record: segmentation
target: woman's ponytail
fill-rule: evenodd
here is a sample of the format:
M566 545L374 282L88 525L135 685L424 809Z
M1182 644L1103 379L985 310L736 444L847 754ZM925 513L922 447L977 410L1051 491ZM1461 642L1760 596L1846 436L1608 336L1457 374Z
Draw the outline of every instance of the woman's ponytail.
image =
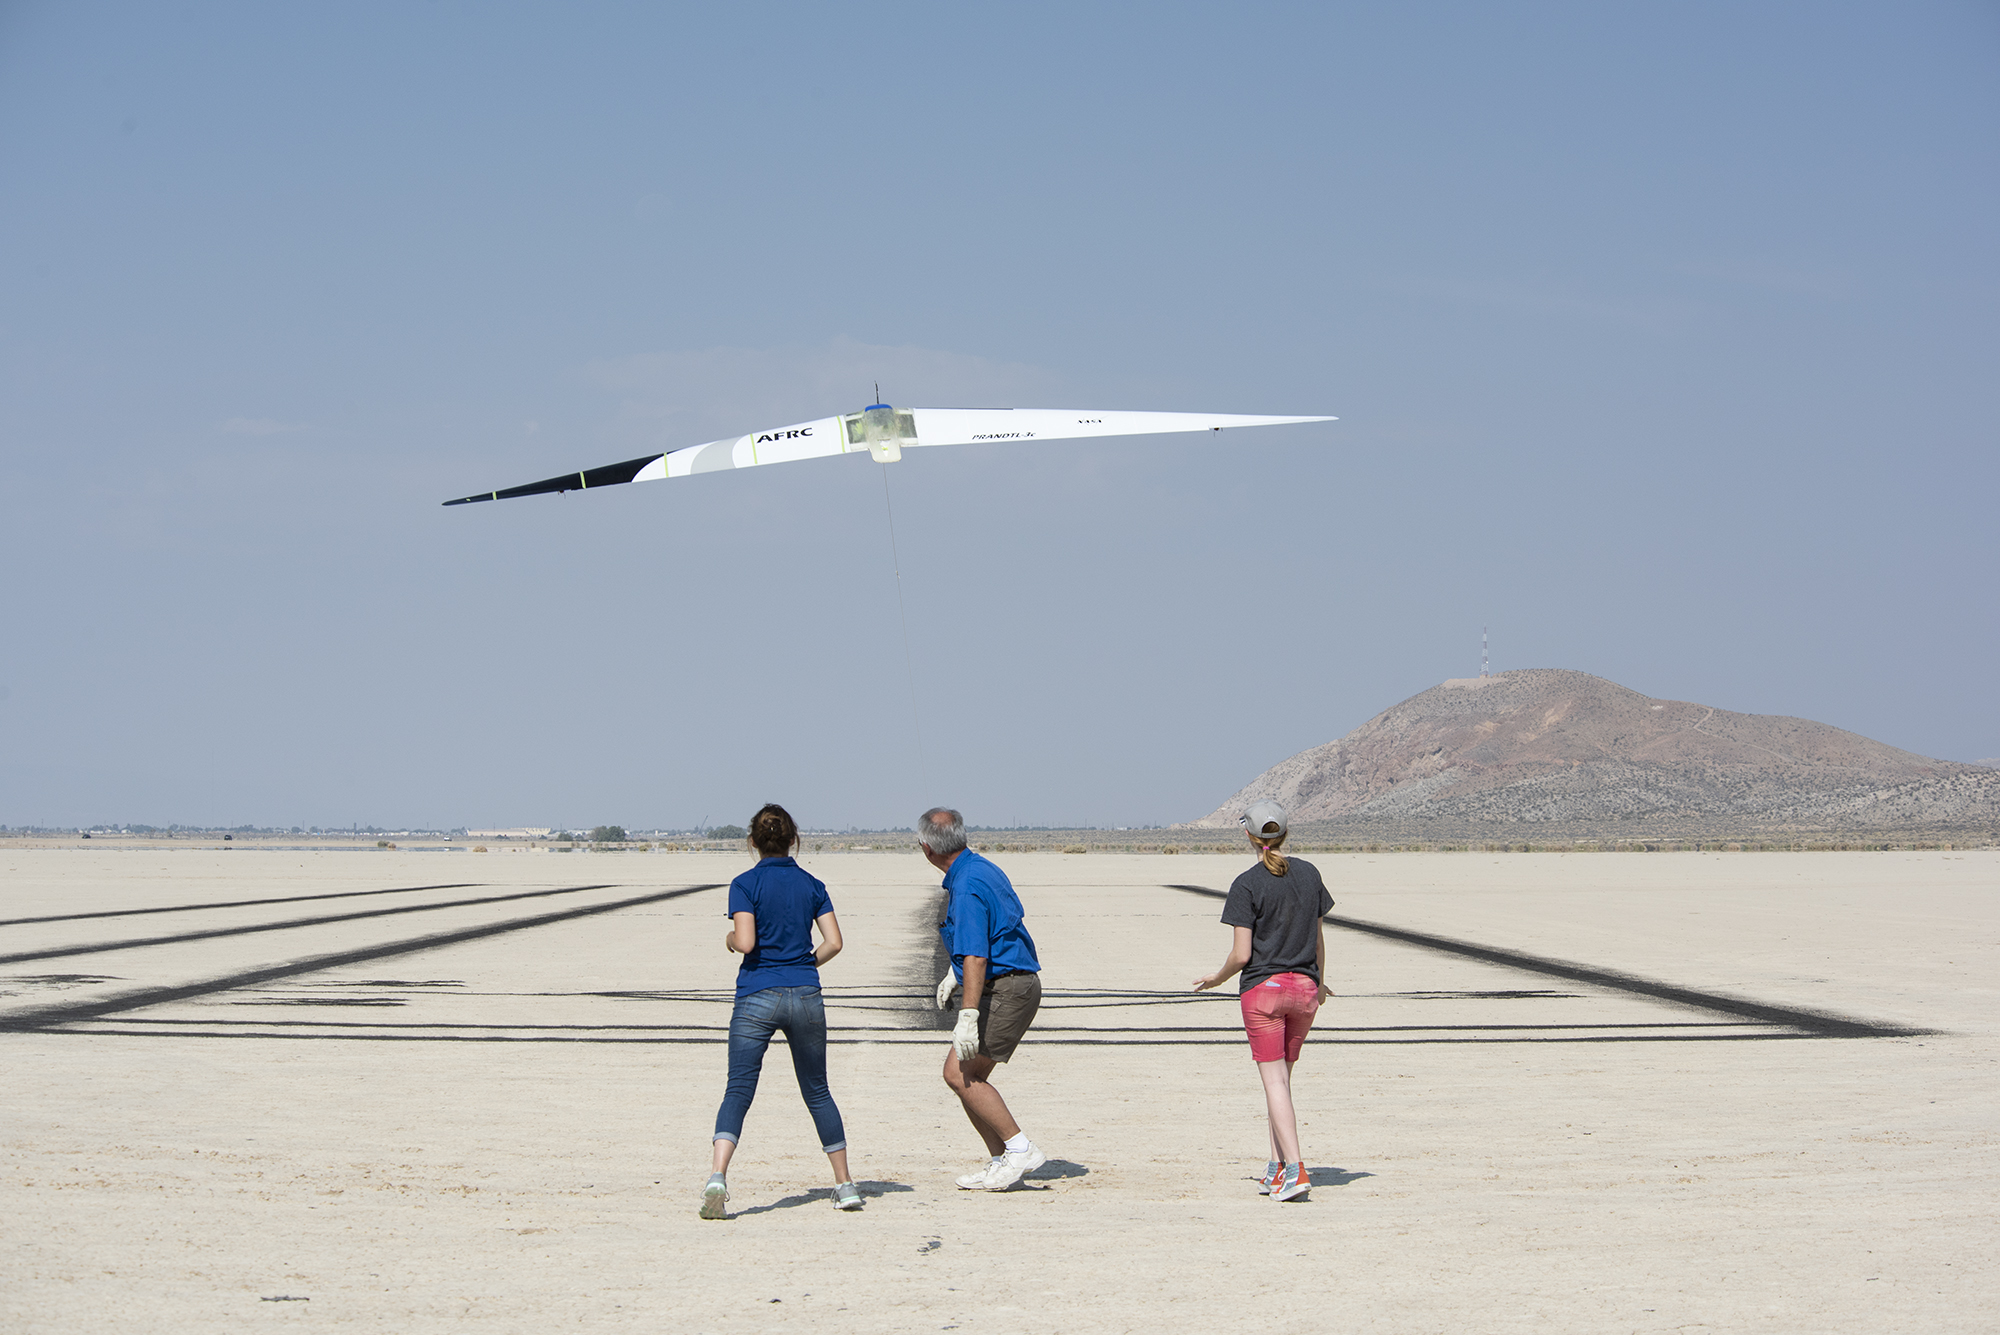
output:
M1253 832L1252 837L1258 845L1263 866L1272 876L1283 877L1288 873L1288 860L1280 851L1286 836L1285 832L1275 829L1275 823L1269 823L1265 831Z

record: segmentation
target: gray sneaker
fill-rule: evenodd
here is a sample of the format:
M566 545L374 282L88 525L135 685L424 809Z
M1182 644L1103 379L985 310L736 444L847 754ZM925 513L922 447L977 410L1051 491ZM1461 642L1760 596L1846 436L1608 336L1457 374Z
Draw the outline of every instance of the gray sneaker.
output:
M1045 1154L1031 1143L1025 1150L1005 1153L990 1169L982 1186L985 1191L1001 1191L1010 1188L1020 1181L1024 1174L1042 1166L1047 1162Z
M863 1206L863 1198L855 1183L851 1181L835 1185L833 1191L833 1201L837 1209L848 1211L860 1210Z
M1283 1164L1278 1160L1269 1160L1263 1177L1259 1180L1259 1195L1269 1195L1275 1190L1282 1173Z
M726 1208L729 1195L725 1179L719 1174L711 1176L705 1188L699 1217L708 1220L725 1220L729 1218Z

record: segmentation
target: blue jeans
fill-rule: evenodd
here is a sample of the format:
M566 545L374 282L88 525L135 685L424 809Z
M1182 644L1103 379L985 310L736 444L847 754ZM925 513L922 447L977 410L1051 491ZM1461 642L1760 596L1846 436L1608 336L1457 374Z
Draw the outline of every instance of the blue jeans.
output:
M725 1094L718 1113L713 1139L738 1142L745 1117L755 1095L767 1046L774 1032L785 1032L800 1090L821 1139L823 1151L830 1154L846 1148L843 1122L829 1090L826 1063L826 1024L821 991L818 987L775 987L754 992L735 1001L729 1033L729 1072Z

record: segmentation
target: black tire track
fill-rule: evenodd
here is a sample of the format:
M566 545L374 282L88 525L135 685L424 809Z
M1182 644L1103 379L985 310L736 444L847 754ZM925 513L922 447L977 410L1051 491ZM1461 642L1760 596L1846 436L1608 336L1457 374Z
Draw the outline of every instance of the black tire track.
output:
M409 1043L726 1045L728 1035L619 1037L553 1034L531 1035L491 1034L292 1032L220 1032L213 1030L187 1030L165 1035L154 1029L102 1028L37 1030L72 1038L109 1037L169 1038L181 1040L384 1042ZM1541 1045L1633 1043L1677 1043L1812 1042L1820 1036L1796 1031L1784 1033L1707 1034L1617 1034L1545 1037L1356 1038L1335 1036L1316 1041L1326 1046ZM1118 1039L1037 1038L1036 1047L1151 1048L1226 1047L1240 1050L1245 1043L1240 1031L1231 1031L1227 1037ZM912 1032L900 1028L883 1032L883 1037L851 1038L829 1036L828 1046L886 1046L931 1047L929 1037L888 1037ZM20 1026L0 1024L0 1031Z
M615 882L532 891L339 914L332 914L150 937L132 938L0 955L0 965L264 932L477 905L498 903L615 887Z
M431 950L468 941L678 898L702 891L721 888L720 883L707 883L522 918L421 936L372 946L306 957L190 983L150 987L88 1001L51 1005L0 1017L0 1031L34 1031L66 1023L209 994L346 965Z
M1780 1006L1690 988L1610 970L1328 914L1321 920L1330 925L1428 950L1575 982L1585 983L1680 1005L1722 1013L1763 1023L1799 1029L1815 1037L1863 1038L1920 1036L1938 1032L1930 1029L1880 1024L1830 1012ZM1216 899L1226 899L1226 892L1199 886L1175 884L1164 887Z
M362 891L340 892L221 902L206 902L158 907L29 917L0 921L0 927L55 922L196 911L406 893L455 888L475 888L485 883L449 883L444 884Z

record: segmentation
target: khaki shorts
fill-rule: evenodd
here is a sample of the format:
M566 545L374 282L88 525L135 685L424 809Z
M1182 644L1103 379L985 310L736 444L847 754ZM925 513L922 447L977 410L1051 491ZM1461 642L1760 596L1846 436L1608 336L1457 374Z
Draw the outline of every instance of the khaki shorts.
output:
M1022 972L988 980L980 998L979 1011L980 1055L1002 1064L1007 1062L1022 1039L1038 1010L1042 991L1038 973Z

